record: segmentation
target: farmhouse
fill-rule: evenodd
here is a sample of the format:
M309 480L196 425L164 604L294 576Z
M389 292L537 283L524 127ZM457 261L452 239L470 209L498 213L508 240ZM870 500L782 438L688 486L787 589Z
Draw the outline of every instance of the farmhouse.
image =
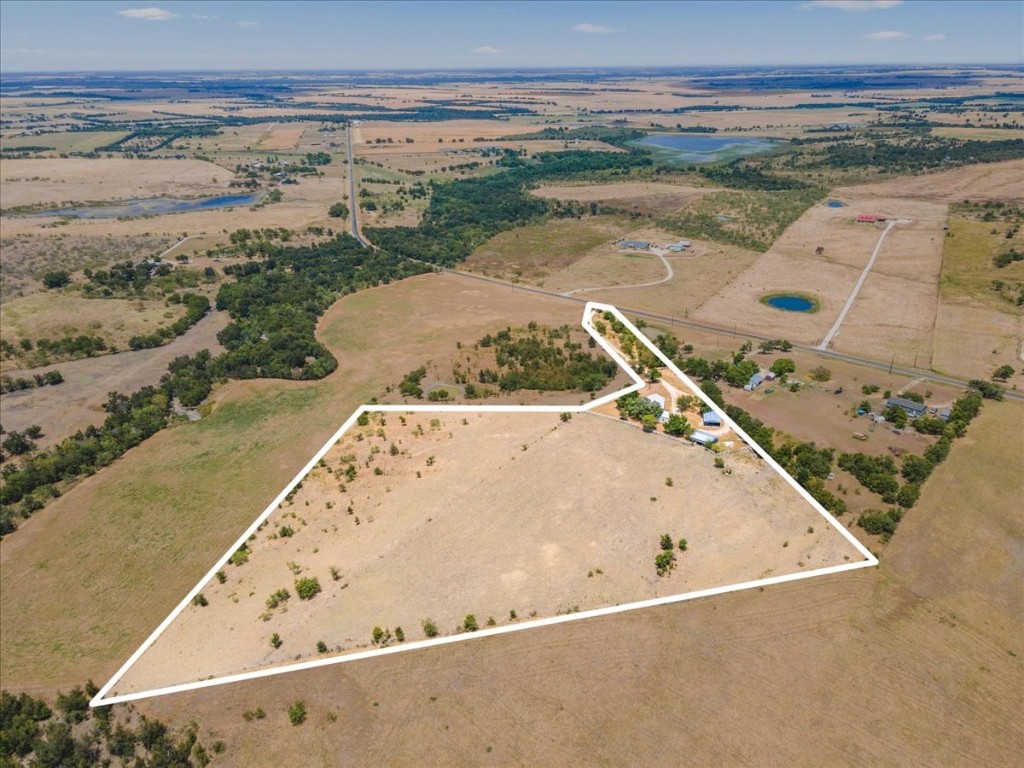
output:
M874 223L878 220L876 216L868 214L862 214L857 216L856 221L858 223Z
M623 240L618 242L619 247L621 248L633 250L648 250L650 246L650 243L646 241L632 240Z
M666 401L665 397L659 394L653 393L646 396L647 400L656 404L662 409L658 419L659 422L665 424L668 420L670 415L668 411L665 407L666 405Z
M701 430L696 430L690 434L688 439L697 444L707 447L714 444L719 440L716 436Z
M748 391L752 391L761 385L765 379L765 375L758 373L752 376L744 387L744 390Z
M927 407L920 403L902 398L898 397L893 397L886 400L886 405L890 407L897 407L903 409L912 418L916 418L923 415L927 412Z
M653 393L646 396L646 399L660 406L664 411L665 409L666 401L665 397L659 394Z
M679 252L683 251L691 246L691 242L687 240L682 240L674 243L670 243L665 246L667 250L674 252Z
M708 411L704 412L702 418L704 426L719 427L723 424L720 415L712 410Z

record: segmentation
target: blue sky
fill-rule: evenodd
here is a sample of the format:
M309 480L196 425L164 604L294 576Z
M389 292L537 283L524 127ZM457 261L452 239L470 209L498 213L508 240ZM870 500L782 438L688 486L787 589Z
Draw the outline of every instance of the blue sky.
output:
M161 2L52 2L5 0L0 1L0 68L5 71L373 69L640 66L720 66L725 65L1010 62L1024 61L1024 3L1016 1L791 0L784 2L300 2Z

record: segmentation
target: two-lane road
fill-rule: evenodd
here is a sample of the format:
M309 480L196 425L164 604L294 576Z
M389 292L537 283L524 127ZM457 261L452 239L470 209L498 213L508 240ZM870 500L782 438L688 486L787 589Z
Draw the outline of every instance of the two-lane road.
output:
M360 231L357 214L358 210L357 183L354 161L352 133L352 125L348 124L346 132L347 138L347 154L349 185L350 226L352 235L363 247L370 247L370 243L364 239Z

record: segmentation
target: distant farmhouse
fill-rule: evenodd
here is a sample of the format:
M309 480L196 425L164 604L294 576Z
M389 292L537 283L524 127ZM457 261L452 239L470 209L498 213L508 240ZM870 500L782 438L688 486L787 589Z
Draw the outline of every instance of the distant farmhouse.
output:
M917 418L923 415L927 412L927 406L917 402L898 397L893 397L886 400L886 405L890 407L897 407L903 409L912 418Z
M868 223L885 222L887 221L887 217L883 215L871 214L862 214L857 216L856 221L859 223Z
M620 248L632 250L648 250L650 247L650 243L646 241L632 240L622 240L617 243Z
M670 243L665 246L667 250L674 252L679 252L683 251L691 246L691 241L686 240L682 240L674 243Z
M744 390L748 391L752 391L761 385L765 380L765 374L758 373L751 376L751 377L746 385L744 385Z

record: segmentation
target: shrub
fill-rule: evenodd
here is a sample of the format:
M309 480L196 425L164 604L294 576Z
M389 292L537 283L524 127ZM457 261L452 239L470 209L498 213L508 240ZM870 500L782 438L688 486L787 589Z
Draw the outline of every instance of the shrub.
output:
M405 634L401 627L397 627L394 631L395 639L399 642L404 642L405 638Z
M818 366L810 370L809 375L812 380L823 383L829 381L832 377L831 371L827 368L823 366Z
M192 604L199 607L205 607L209 604L207 598L200 592L194 596L192 600Z
M295 583L296 592L300 599L305 600L310 600L321 592L321 586L317 577L305 577L307 578L298 579Z
M295 701L288 709L289 720L294 727L302 724L306 721L307 713L306 706L303 701Z
M422 627L425 635L429 638L435 637L439 634L437 626L430 618L423 620Z
M278 633L274 632L271 637L270 642L271 646L276 649L280 647L283 643L283 642Z
M688 541L684 538L680 538L678 542L678 547L680 551L687 551L688 545Z
M320 653L324 653L328 651L328 645L323 641L321 640L317 642L317 651Z
M465 618L463 624L463 629L470 632L478 631L478 624L476 619L473 614L468 614Z
M280 588L269 596L266 602L267 608L272 610L282 603L286 602L291 596L287 589Z
M674 552L670 550L668 551L663 551L656 556L655 561L656 571L658 576L664 576L675 567L676 556Z
M903 515L903 511L895 507L885 512L878 510L869 510L858 517L858 525L871 534L880 535L884 541L888 541L895 531Z
M670 551L673 549L674 545L671 535L667 533L661 536L660 542L660 546L662 550L666 551Z

